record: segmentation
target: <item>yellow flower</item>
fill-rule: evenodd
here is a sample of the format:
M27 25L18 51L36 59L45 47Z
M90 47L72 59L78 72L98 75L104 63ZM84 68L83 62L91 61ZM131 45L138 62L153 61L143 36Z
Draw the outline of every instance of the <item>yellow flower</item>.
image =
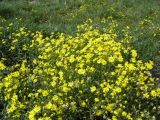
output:
M124 117L128 115L127 114L124 110L122 113L122 117L123 115Z
M47 109L51 109L52 107L52 103L50 102L46 104L45 108Z
M54 95L52 99L54 100L52 101L57 101L58 100L58 96L56 95Z
M85 57L88 61L92 56L92 54L88 53L85 55Z
M142 95L146 98L150 98L149 97L148 93L146 93Z
M133 65L135 64L128 64L129 71L130 69L131 71L136 69L137 68Z
M85 74L85 70L81 68L81 69L78 70L78 74L82 75Z
M94 99L95 102L99 102L99 99L97 98Z
M69 88L65 86L62 88L63 92L67 93L69 90Z
M58 66L62 66L62 62L61 61L57 61L56 64Z
M49 94L47 90L43 90L42 93L43 96L47 96Z
M38 112L42 109L41 108L40 106L35 106L33 110L33 111Z
M101 62L102 65L106 65L108 63L103 59L101 58L96 62L100 64Z
M133 58L137 57L137 53L136 50L131 50L131 53Z
M82 103L81 101L81 106L84 107L86 107L86 103L83 101Z
M150 63L146 63L147 70L148 68L149 70L153 68L153 62L150 61Z
M113 63L115 59L113 58L115 57L109 57L108 60L110 63Z
M98 51L102 51L103 49L100 45L98 48Z
M74 86L74 82L69 82L68 85L69 87L73 87Z
M98 116L102 115L102 111L100 110L96 110L96 115Z
M112 110L114 106L114 104L108 104L106 108L107 108L108 111L112 111Z
M51 82L51 86L54 87L56 86L56 82L54 80Z
M154 98L157 94L155 90L152 90L151 93L151 94Z
M7 113L11 113L15 111L16 109L15 104L13 102L10 108L9 106L9 109L7 109Z
M103 92L105 93L109 91L109 87L108 86L103 88Z
M112 120L118 120L116 116L112 116Z
M35 116L37 112L38 113L41 109L41 107L36 105L33 109L33 110L29 112L29 120L35 120Z
M74 55L71 55L69 60L71 64L72 63L75 61Z
M122 62L123 61L123 57L121 56L119 56L118 59L119 62Z
M95 92L96 91L96 87L95 86L91 86L93 87L90 87L91 92Z

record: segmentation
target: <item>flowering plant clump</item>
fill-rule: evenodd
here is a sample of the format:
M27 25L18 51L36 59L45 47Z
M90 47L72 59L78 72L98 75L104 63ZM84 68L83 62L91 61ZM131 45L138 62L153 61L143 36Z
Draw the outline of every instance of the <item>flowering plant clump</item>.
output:
M26 36L31 39L29 43L21 44L24 51L36 49L36 56L32 59L26 59L22 60L22 63L14 65L10 68L10 72L6 75L0 75L0 88L2 97L1 98L5 104L4 113L4 119L11 119L15 120L19 119L40 120L54 120L91 119L110 119L115 120L124 119L129 120L156 119L157 115L160 115L157 111L157 106L156 102L160 96L160 88L155 87L156 79L152 78L150 71L153 67L153 61L144 62L138 58L137 51L131 47L126 45L124 46L122 40L117 42L117 36L114 30L115 24L110 24L109 29L107 33L102 33L97 29L86 24L78 26L79 32L74 36L62 33L57 35L53 34L48 37L44 37L42 33L38 32L34 33L28 32L21 29L17 37ZM9 68L3 64L3 60L0 61L0 71L3 72ZM13 41L14 43L12 47L14 50L19 40L14 36ZM124 40L129 42L130 37L126 33Z

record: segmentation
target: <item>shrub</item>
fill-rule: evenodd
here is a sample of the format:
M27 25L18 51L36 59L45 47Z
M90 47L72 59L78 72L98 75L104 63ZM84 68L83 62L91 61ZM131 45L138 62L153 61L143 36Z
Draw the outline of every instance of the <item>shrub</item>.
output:
M130 120L139 119L156 119L159 114L157 111L157 101L160 96L160 89L155 87L156 79L152 78L150 71L153 66L153 61L144 62L138 58L136 50L125 44L130 41L130 36L126 33L124 40L118 41L114 29L115 24L111 22L108 29L108 32L104 33L99 32L99 30L88 25L88 23L78 26L79 32L74 36L62 33L56 35L53 33L50 37L45 37L39 32L34 33L28 32L19 32L18 37L13 37L12 45L15 49L19 46L21 46L23 50L30 50L31 53L35 52L36 56L31 59L25 59L20 63L13 65L10 69L11 72L6 75L1 76L0 88L3 102L5 103L5 108L3 112L4 116L4 119L22 119L37 120L70 119L68 120L77 119L110 119L114 120L121 119L126 119ZM0 61L0 69L2 73L8 68ZM20 39L23 35L29 38L30 42L24 42L25 39ZM20 42L25 44L16 44Z

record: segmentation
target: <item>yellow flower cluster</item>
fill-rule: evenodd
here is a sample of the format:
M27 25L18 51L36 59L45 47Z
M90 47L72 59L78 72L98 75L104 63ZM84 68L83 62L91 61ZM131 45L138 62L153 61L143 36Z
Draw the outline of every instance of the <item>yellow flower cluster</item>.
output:
M122 43L117 41L117 36L114 32L114 26L110 25L110 29L111 33L100 33L99 29L94 29L90 26L86 27L88 23L78 28L81 29L85 26L84 32L79 32L74 36L61 33L55 36L54 34L48 37L44 37L41 32L32 33L28 32L23 28L21 28L19 33L14 33L15 37L12 43L16 44L18 41L18 37L23 36L29 36L33 38L30 42L30 44L23 44L23 50L32 50L37 48L37 59L36 57L29 63L27 59L22 62L21 64L12 66L12 71L0 81L0 89L3 93L3 100L6 104L6 116L16 120L18 119L41 120L53 120L88 118L95 118L101 116L109 120L114 120L125 119L129 120L142 119L153 119L155 116L151 113L155 111L155 106L152 101L154 101L156 97L160 98L160 89L155 89L155 79L151 77L151 73L149 72L153 67L153 62L149 61L144 63L143 61L138 59L137 51L129 47L125 47ZM0 61L0 70L4 70L6 68ZM16 46L13 46L11 50L15 49ZM147 117L143 115L147 113ZM126 56L132 56L129 58Z

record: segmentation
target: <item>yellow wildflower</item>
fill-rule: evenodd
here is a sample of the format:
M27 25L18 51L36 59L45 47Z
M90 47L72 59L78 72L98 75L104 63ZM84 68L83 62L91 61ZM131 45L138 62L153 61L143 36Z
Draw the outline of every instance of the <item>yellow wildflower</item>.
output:
M95 86L91 86L93 87L90 87L91 92L95 92L96 91L96 87Z
M85 74L85 70L81 68L81 69L78 70L78 74L82 75Z

